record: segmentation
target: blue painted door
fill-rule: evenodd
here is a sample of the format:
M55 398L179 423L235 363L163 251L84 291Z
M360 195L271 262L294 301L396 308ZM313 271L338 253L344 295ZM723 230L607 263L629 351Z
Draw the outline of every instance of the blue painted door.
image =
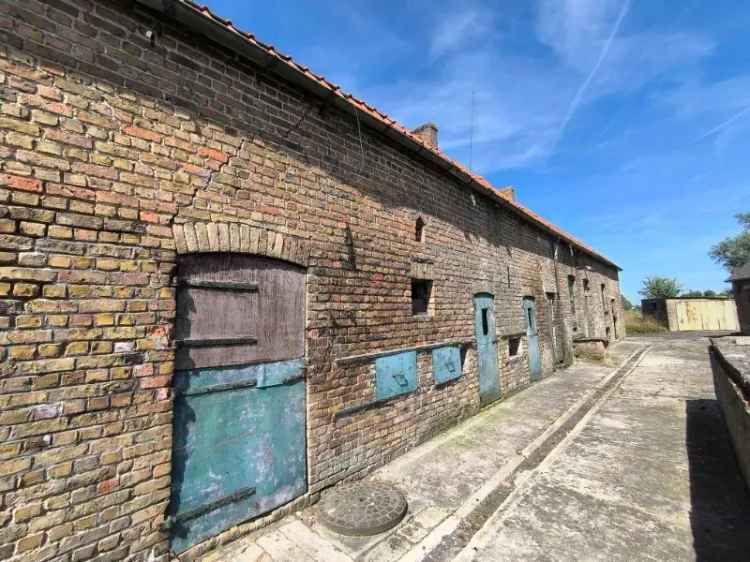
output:
M541 374L541 359L539 347L537 323L536 319L535 300L530 297L523 298L523 308L526 321L527 348L529 364L529 368L531 380L538 380Z
M494 309L494 297L487 293L481 293L474 296L475 322L475 331L477 346L480 404L484 405L498 399L501 394L498 367L497 346Z
M180 265L180 284L177 297L176 342L171 500L170 504L171 550L178 553L233 526L267 512L306 492L306 473L304 354L304 270L276 260L228 254L199 255L186 257Z

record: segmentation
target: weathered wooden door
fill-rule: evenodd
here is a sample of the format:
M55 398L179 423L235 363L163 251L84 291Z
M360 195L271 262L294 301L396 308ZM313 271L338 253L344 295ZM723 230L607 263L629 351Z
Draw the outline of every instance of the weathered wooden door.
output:
M170 514L172 551L179 552L234 525L268 511L306 492L304 353L304 269L282 261L236 254L186 255L180 264L175 337L177 347L174 383L174 438Z
M475 318L475 330L477 345L480 403L483 405L491 402L499 398L501 393L498 369L497 344L494 309L494 297L487 293L480 293L474 296Z
M527 328L526 332L527 336L527 346L530 376L531 380L538 380L541 373L541 359L539 345L536 317L535 300L531 297L525 297L523 300L523 308L526 320Z

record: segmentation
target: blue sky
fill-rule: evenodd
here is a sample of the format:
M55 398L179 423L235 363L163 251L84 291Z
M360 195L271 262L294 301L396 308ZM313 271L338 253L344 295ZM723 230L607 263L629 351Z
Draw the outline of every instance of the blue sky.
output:
M210 8L412 128L429 120L439 125L441 147L499 186L514 185L520 201L590 244L622 266L622 291L634 301L642 279L651 274L677 277L687 289L723 289L726 272L706 256L711 244L738 231L733 214L750 209L750 5L744 2L689 0L519 0L515 2L326 0L264 3L207 0Z

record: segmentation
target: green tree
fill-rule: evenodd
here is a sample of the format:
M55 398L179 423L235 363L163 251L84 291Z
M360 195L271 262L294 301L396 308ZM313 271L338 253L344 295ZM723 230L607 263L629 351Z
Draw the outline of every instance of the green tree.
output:
M718 293L714 290L707 290L702 291L698 290L692 290L684 292L679 297L694 298L714 298L722 296L726 296L726 292Z
M690 298L694 298L703 297L704 295L702 291L698 290L691 290L685 292L680 295L682 297Z
M650 276L645 279L642 284L642 288L638 291L643 298L675 298L679 296L682 290L680 283L674 278L655 276Z
M741 266L750 261L750 212L736 214L735 216L743 229L738 235L724 239L712 247L709 253L710 257L730 270L735 267Z
M621 295L623 310L628 311L633 310L634 306L633 305L625 295Z

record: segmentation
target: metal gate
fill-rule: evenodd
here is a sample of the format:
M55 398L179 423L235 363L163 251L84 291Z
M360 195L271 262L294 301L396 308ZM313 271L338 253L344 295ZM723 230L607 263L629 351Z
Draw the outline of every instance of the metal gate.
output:
M481 293L474 296L475 316L475 332L477 345L480 403L484 405L498 399L501 394L498 369L497 342L494 308L494 297L487 293Z
M175 333L177 348L176 358L172 482L172 494L170 506L171 549L178 553L228 528L277 507L306 492L304 353L304 270L287 262L252 256L229 254L187 255L180 264Z

